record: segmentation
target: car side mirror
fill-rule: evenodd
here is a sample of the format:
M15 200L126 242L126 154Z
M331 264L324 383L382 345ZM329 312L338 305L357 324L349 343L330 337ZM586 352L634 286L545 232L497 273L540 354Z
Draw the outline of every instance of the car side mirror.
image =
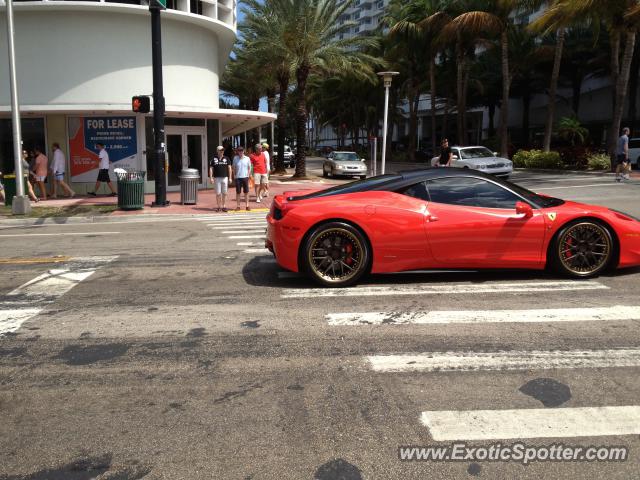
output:
M492 152L494 156L498 156L498 152Z
M531 218L533 215L533 210L531 206L527 203L520 201L519 200L516 204L516 213L519 214L523 214L525 219L526 218Z
M361 162L364 162L367 161L363 158L362 157Z

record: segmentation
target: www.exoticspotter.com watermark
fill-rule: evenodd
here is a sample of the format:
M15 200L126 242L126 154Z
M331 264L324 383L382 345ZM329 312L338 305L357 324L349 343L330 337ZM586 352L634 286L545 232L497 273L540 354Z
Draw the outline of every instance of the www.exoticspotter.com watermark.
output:
M463 443L455 443L444 446L401 446L397 449L400 461L460 462L474 461L509 462L517 462L525 465L536 462L618 462L627 460L629 455L629 447L621 446L580 446L559 444L543 445L527 445L523 443L504 444L496 443L486 446L474 446Z

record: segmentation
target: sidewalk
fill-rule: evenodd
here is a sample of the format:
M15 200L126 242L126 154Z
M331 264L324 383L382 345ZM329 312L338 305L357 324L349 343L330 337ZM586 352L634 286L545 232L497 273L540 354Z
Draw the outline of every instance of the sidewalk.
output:
M167 200L171 203L165 207L151 207L155 199L155 194L145 194L144 210L116 210L112 212L96 215L96 218L126 216L147 215L227 215L234 212L236 205L236 191L230 187L228 192L227 205L230 213L215 212L216 204L216 196L213 188L198 191L198 200L196 205L181 205L180 200L180 192L167 192ZM269 196L263 199L261 203L257 203L254 191L249 193L249 205L252 211L268 211L275 196L286 191L317 190L332 186L332 184L321 180L289 180L290 176L273 177L270 183ZM64 198L50 199L31 204L33 209L37 209L41 207L49 207L65 209L81 206L98 206L117 205L117 197L102 194L96 197L90 196L76 196L71 199ZM34 217L26 218L9 216L5 217L0 215L0 221L23 220L38 220ZM241 212L245 212L244 202L241 194ZM50 217L59 219L62 217Z

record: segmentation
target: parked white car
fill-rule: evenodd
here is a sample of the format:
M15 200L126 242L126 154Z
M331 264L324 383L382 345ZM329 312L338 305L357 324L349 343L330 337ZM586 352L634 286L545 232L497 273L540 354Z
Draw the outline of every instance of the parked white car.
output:
M640 138L629 138L629 157L632 167L637 169L640 168Z
M475 169L490 174L507 178L513 171L513 164L510 160L498 156L497 152L492 152L484 146L475 146L463 147L453 146L452 151L453 159L452 157L451 167ZM439 157L434 157L431 162L432 166L436 166L439 162Z
M357 176L362 179L366 178L367 170L367 166L364 159L359 158L358 153L347 151L334 151L329 154L327 158L323 163L323 177L340 175Z
M285 144L284 149L284 163L285 167L294 168L295 166L295 156L290 146ZM274 159L277 158L278 145L273 145L273 152Z

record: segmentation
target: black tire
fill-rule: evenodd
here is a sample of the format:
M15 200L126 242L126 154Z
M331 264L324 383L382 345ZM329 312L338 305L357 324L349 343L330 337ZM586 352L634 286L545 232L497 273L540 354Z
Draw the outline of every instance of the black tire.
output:
M362 233L355 227L347 223L336 221L317 226L308 236L301 253L301 265L308 276L321 285L331 287L344 287L354 284L367 272L371 256L369 243Z
M575 278L589 278L594 277L605 271L611 266L616 246L609 228L602 223L591 219L579 219L565 225L556 236L550 247L549 256L550 263L554 270L563 275Z
M366 179L367 178L366 175L360 175L359 178L362 179Z
M323 176L324 178L328 178L328 174L326 170L325 170L323 166Z

